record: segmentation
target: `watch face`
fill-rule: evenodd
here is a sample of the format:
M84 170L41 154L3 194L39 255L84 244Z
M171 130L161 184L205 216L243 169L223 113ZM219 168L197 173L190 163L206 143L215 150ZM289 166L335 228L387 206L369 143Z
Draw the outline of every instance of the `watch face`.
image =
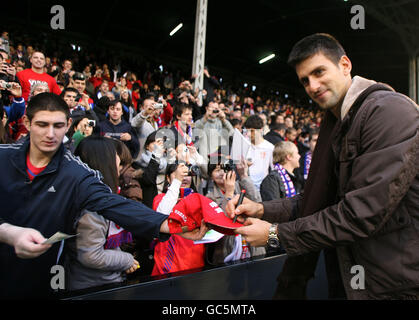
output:
M269 238L268 241L268 245L273 248L278 248L280 244L278 239L274 238Z

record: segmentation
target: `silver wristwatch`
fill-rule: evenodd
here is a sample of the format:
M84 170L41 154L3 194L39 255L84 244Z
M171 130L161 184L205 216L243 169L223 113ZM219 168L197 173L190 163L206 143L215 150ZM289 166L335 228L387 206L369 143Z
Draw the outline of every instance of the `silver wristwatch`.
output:
M269 231L267 243L271 248L276 248L280 247L280 240L278 232L278 223L273 223L270 228Z

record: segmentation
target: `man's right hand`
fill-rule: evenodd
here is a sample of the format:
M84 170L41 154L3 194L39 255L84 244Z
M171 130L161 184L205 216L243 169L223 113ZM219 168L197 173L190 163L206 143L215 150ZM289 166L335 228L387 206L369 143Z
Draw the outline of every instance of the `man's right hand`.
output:
M228 216L232 219L236 216L238 216L237 221L243 223L245 219L245 216L258 218L262 218L264 211L263 204L252 201L245 197L241 205L236 208L238 201L240 195L235 195L232 200L228 201L226 207L226 212Z
M46 240L39 231L31 228L25 228L7 224L6 223L1 226L0 242L4 242L14 247L16 255L20 258L25 259L35 258L39 256L48 250L52 246L49 244L42 244Z

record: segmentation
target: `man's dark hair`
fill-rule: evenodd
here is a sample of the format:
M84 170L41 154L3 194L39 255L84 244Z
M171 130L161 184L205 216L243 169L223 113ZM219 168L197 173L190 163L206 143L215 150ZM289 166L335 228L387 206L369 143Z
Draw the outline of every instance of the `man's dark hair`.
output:
M78 90L72 87L68 87L66 88L61 92L60 97L64 98L65 93L68 92L73 92L77 94L78 96L79 94Z
M275 131L279 131L284 130L284 132L285 132L287 128L285 124L281 123L275 123L271 126L271 130Z
M66 114L67 121L70 117L70 112L69 108L67 104L63 98L53 93L45 92L32 97L28 104L26 111L26 114L30 122L38 111L60 111Z
M312 140L314 134L315 135L319 135L320 130L318 129L320 128L314 128L310 130L309 131L309 140Z
M297 64L316 54L321 53L327 57L336 65L338 64L342 56L346 55L346 53L342 46L334 37L329 34L323 33L317 33L312 35L311 35L304 38L295 44L290 53L288 59L288 64L295 68Z
M263 127L263 120L257 115L253 115L249 117L248 118L244 123L244 127L250 129L262 129Z
M178 102L178 103L175 104L173 110L173 120L175 121L179 120L177 118L177 116L181 116L184 111L184 110L189 109L193 111L193 109L192 105L190 105L183 103Z

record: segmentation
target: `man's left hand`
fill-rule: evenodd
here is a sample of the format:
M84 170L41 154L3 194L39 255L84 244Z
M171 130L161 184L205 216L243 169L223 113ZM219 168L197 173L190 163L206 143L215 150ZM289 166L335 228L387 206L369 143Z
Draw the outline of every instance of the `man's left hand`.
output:
M252 246L266 246L268 238L269 233L269 229L271 225L271 223L256 218L252 218L248 217L244 222L244 226L239 228L235 229L235 233L242 235L246 241L248 243Z

